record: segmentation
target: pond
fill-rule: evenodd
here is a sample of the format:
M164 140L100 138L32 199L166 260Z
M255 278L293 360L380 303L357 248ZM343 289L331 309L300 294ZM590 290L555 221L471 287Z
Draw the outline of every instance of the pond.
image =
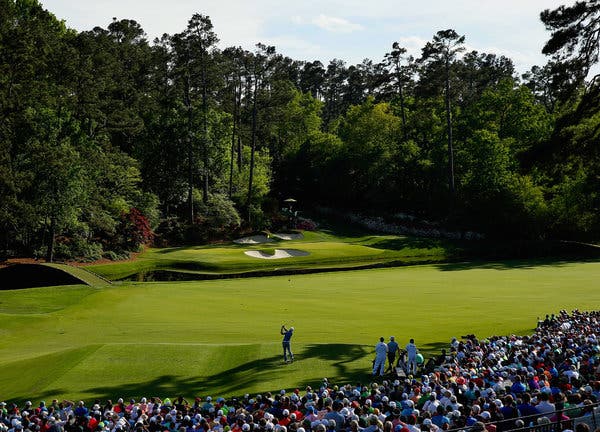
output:
M140 272L118 279L120 281L149 282L159 282L182 281L188 281L212 279L219 277L219 275L212 275L192 273L164 270L154 270L152 271Z

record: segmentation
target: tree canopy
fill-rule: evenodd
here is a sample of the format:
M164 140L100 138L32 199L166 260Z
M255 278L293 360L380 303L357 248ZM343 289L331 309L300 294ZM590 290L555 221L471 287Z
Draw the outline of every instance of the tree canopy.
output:
M397 41L380 61L367 59L353 66L337 58L327 63L294 60L261 43L252 52L238 47L220 48L210 17L195 13L181 32L149 42L140 22L120 18L87 31L73 31L35 0L0 0L0 250L3 256L28 255L52 259L121 257L153 238L159 244L206 241L242 230L269 229L282 221L278 212L285 198L296 197L305 209L322 206L380 214L402 212L460 229L475 230L492 237L583 239L595 240L600 233L600 86L590 75L600 56L600 1L589 0L541 12L540 18L550 33L543 50L550 60L519 77L510 58L465 49L465 37L453 29L439 30L422 49L422 57L414 60Z

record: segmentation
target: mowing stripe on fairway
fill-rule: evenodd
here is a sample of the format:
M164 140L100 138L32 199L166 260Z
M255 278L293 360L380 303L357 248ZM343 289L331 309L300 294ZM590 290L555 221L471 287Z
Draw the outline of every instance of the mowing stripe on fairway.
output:
M3 399L65 397L69 399L151 395L165 396L234 395L314 384L325 376L337 382L368 381L374 345L379 336L395 335L402 347L412 336L426 357L447 346L451 338L472 332L482 337L494 334L531 333L537 317L563 309L598 309L600 305L600 263L557 263L507 262L486 264L461 264L399 268L294 276L169 283L121 283L98 290L87 287L47 288L0 293L0 384ZM298 361L287 366L282 363L280 327L283 323L297 328L291 345ZM86 353L90 344L95 349L84 356L72 354L81 350ZM54 363L65 363L65 368L53 371ZM44 378L47 369L57 379ZM42 304L36 306L35 299L38 294Z

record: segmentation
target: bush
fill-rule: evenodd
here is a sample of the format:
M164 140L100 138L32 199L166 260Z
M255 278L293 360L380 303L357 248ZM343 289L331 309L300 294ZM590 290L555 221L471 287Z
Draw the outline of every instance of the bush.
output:
M306 218L300 218L296 226L296 228L301 230L312 231L316 230L317 226L316 222L310 219Z
M271 228L271 221L267 217L260 206L261 205L251 205L249 214L250 218L249 225L255 230L262 230Z
M161 222L155 232L154 244L159 247L165 247L171 245L184 244L186 239L186 234L187 226L178 217L169 217Z
M128 213L124 213L121 217L121 224L119 228L119 231L123 238L123 247L127 250L136 251L143 245L151 243L154 237L154 234L150 226L148 219L136 208L132 207Z
M71 248L73 252L74 257L81 261L93 261L101 259L103 252L103 248L101 244L90 241L80 237L77 237L73 239Z
M125 251L105 251L103 255L104 258L114 261L125 260L130 259L131 255L129 252Z
M197 204L197 215L203 225L207 225L210 231L222 231L239 227L241 221L240 216L235 207L233 202L225 195L221 194L213 194L209 196L207 204L201 201Z

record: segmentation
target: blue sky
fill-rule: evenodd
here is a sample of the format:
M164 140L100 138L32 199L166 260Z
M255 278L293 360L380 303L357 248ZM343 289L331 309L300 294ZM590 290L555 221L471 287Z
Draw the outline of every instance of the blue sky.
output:
M351 64L360 63L365 57L379 62L391 48L392 42L397 41L417 57L421 47L439 30L452 28L465 37L467 48L509 56L514 61L518 71L522 73L535 64L542 65L547 60L540 52L549 35L538 18L542 9L553 9L562 4L572 4L574 0L425 0L421 1L389 0L218 0L41 0L42 4L71 27L82 31L98 26L106 27L114 17L134 19L142 25L150 40L165 33L172 34L183 30L192 14L201 13L210 16L222 47L236 45L251 49L259 42L275 46L279 52L298 60L321 60L324 64L335 57Z

